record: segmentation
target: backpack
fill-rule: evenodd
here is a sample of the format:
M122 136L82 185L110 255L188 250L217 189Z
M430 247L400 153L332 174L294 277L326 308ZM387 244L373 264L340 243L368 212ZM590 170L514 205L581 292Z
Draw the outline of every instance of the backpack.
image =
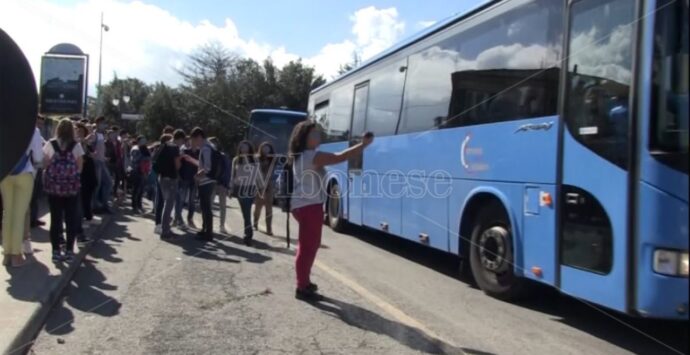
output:
M142 156L139 160L138 167L139 173L143 176L147 176L151 173L152 169L152 162L150 156Z
M77 164L77 161L72 152L76 144L74 141L64 150L61 149L56 139L50 141L54 150L54 154L49 164L44 170L43 177L44 191L49 195L61 197L77 196L81 187L81 179Z
M222 153L222 172L220 176L220 180L218 182L223 186L227 188L229 188L230 184L232 168L231 169L232 164L230 159L226 154Z
M228 174L228 183L229 181L230 170L229 163L225 160L229 160L228 159L225 154L216 149L212 148L211 159L211 170L208 172L207 177L217 182L222 184L224 176Z
M152 169L156 174L160 174L160 173L162 162L159 158L163 149L165 146L165 144L160 144L156 149L151 160L152 160Z

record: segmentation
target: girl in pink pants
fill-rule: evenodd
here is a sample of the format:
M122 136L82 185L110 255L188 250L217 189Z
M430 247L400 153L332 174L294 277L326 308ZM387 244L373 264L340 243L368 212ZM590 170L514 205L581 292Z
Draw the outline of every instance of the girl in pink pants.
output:
M321 242L323 215L323 206L326 195L324 166L337 164L362 154L364 148L373 142L373 134L365 133L362 137L362 142L336 154L318 151L321 139L321 129L314 121L305 121L300 123L294 128L290 141L290 155L294 178L294 183L291 201L291 212L299 224L299 241L295 265L297 277L297 285L295 297L301 300L318 300L322 298L318 293L318 286L310 281L311 269Z

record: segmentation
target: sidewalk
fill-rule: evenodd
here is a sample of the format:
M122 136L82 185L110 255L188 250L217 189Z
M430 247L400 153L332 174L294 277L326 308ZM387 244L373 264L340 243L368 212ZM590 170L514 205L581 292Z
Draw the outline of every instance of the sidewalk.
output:
M0 294L0 354L23 354L39 330L52 305L58 300L63 290L69 283L78 266L82 262L91 244L82 248L76 247L78 251L74 262L69 266L65 264L56 265L51 262L51 248L48 234L50 219L48 213L43 213L41 219L48 224L43 227L32 229L32 235L34 254L31 264L17 269L8 267L0 267L0 277L5 284ZM93 239L97 239L110 221L110 216L104 216L103 219L97 217L93 220L98 221L83 231Z

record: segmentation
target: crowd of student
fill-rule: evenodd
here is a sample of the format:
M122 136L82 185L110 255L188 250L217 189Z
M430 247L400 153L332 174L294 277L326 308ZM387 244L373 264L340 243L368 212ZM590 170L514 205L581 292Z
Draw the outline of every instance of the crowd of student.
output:
M227 200L231 195L237 197L243 219L244 244L251 246L261 213L265 209L266 234L272 234L272 209L276 177L274 173L278 159L271 144L266 142L260 145L257 153L249 141L239 142L235 156L231 158L216 138L208 138L202 128L194 128L188 135L184 130L166 126L158 141L150 144L144 136L131 137L129 132L113 127L108 128L102 116L92 121L64 117L56 126L54 137L45 142L41 134L44 119L39 117L30 145L12 172L0 182L0 188L4 209L0 208L2 219L3 264L15 267L25 265L32 252L30 230L45 223L38 219L38 199L46 194L50 211L50 236L53 262L71 262L74 258L74 242L90 242L83 232L83 224L93 220L93 215L111 213L112 205L121 204L127 194L131 195L131 213L145 215L143 200L146 195L152 202L155 225L154 233L165 239L175 238L172 228L184 230L197 229L193 219L198 199L203 221L195 238L208 242L214 239L213 202L218 195L220 214L220 233L226 233ZM318 124L312 121L303 121L296 126L290 139L289 165L290 211L299 224L298 245L295 263L297 285L294 297L305 300L319 300L318 286L310 281L310 274L321 240L323 217L325 166L340 163L357 156L373 141L373 134L366 133L361 142L337 154L318 151L322 133Z
M145 214L143 201L145 197L154 202L152 212L156 223L154 232L164 239L174 238L173 227L187 231L197 229L194 219L197 203L200 207L203 223L196 236L199 240L210 241L214 235L212 204L216 196L219 200L220 214L219 233L227 234L226 211L228 198L233 195L238 197L244 219L244 239L247 246L252 244L253 230L257 230L261 207L266 206L266 234L272 234L272 207L274 185L275 153L270 143L263 143L257 155L248 140L240 143L234 159L224 152L217 138L207 138L202 128L194 128L188 136L183 130L166 127L159 140L151 143L143 136L133 136L117 127L108 127L104 117L98 117L93 122L75 117L61 119L56 127L54 136L46 141L42 135L45 119L39 116L31 142L24 155L10 174L0 182L0 210L4 260L2 264L17 267L25 265L33 251L31 244L31 229L46 225L38 217L39 198L46 197L50 213L50 236L53 262L71 262L74 258L74 244L90 242L83 232L84 225L93 221L94 214L111 214L113 206L123 204L126 195L130 195L132 214ZM251 221L251 209L256 199L258 208ZM187 212L183 219L184 208Z

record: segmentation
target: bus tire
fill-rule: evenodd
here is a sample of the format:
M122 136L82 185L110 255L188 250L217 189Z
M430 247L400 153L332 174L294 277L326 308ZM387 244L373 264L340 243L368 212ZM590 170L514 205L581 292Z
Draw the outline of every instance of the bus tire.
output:
M330 187L328 197L326 201L326 221L329 226L336 232L340 232L344 231L346 222L342 217L341 209L342 203L342 197L339 187L338 183L333 183Z
M486 294L501 300L509 301L520 297L523 293L523 281L514 274L512 232L509 219L503 206L497 201L492 201L481 207L476 217L471 239L470 254L470 263L473 276L477 284Z

